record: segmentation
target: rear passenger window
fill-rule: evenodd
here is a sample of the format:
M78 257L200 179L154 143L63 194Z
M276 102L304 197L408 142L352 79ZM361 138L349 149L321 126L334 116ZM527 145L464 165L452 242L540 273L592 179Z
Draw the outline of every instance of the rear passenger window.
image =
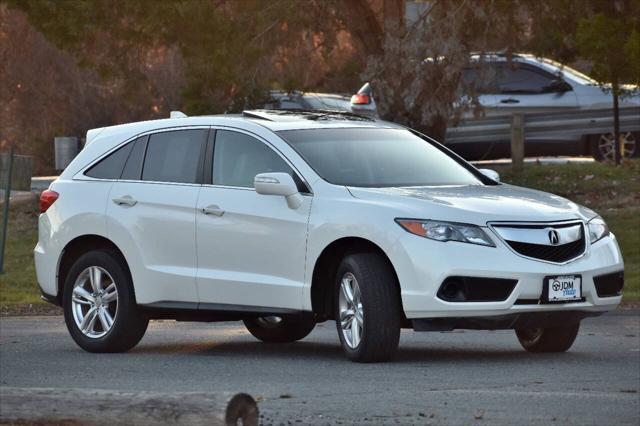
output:
M100 161L85 172L85 175L91 177L101 179L119 179L132 148L133 143L129 143L110 154L105 158Z
M189 183L198 183L198 175L200 154L205 142L207 130L187 130L164 132L151 135L148 142L142 175L142 179L146 181Z
M274 172L284 172L292 175L296 179L296 175L288 164L277 154L263 143L254 138L238 132L219 130L216 132L213 167L213 184L217 185L254 188L254 177L259 173Z

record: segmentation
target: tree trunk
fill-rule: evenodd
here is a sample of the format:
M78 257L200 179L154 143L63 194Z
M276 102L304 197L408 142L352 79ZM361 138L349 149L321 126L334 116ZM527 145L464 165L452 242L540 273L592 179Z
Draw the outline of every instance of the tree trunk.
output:
M445 143L446 132L447 128L448 121L447 117L436 115L431 119L429 124L424 131L427 135L431 137L437 141L443 144ZM412 125L412 127L419 128L419 125Z
M620 136L619 113L619 84L617 78L614 78L613 85L613 99L614 121L614 136L615 144L614 142L615 156L615 164L620 166L621 160L621 145Z
M360 42L364 51L362 55L365 59L372 55L380 55L383 51L383 30L376 19L376 15L367 0L357 0L350 2L338 2L340 12L354 38Z
M2 386L0 390L0 424L13 424L32 425L36 424L103 425L107 426L122 425L152 426L150 425L227 426L241 424L248 426L257 426L259 419L258 408L253 398L246 394L190 392L165 393L161 392L136 392L108 390L37 388L16 388Z

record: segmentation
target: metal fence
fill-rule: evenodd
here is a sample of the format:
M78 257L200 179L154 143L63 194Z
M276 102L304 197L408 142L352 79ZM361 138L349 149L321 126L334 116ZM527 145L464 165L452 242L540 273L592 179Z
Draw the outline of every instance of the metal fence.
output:
M570 140L578 140L585 135L593 135L611 132L614 126L614 116L611 108L604 109L586 109L547 111L538 113L524 113L523 127L525 139ZM480 142L507 141L511 138L513 115L507 115L493 116L464 120L457 126L447 128L446 143L451 144L462 142ZM620 108L620 131L640 131L640 106Z

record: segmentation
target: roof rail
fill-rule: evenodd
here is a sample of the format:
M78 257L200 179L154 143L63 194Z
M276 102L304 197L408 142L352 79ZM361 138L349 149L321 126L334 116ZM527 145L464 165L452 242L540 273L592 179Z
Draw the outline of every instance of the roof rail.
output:
M244 117L251 118L261 119L269 121L276 121L272 119L274 118L269 117L269 114L268 114L263 111L258 111L254 110L248 111L246 110L242 112L242 116Z
M182 112L180 111L171 111L170 113L170 117L168 118L187 118L188 116Z
M334 119L340 117L345 120L364 121L376 121L368 116L361 115L350 111L334 110L310 109L278 109L270 110L264 109L262 110L255 110L243 111L243 117L252 118L256 118L274 122L285 121L290 121L298 119L315 120L319 120Z

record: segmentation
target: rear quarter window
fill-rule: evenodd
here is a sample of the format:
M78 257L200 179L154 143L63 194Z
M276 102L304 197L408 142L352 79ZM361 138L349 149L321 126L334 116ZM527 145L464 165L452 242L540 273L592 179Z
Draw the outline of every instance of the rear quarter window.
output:
M124 180L141 180L142 169L148 136L143 136L132 143L133 147L125 164L121 177Z
M133 146L133 142L131 142L113 152L87 170L84 175L99 179L119 179L121 175L126 162Z

